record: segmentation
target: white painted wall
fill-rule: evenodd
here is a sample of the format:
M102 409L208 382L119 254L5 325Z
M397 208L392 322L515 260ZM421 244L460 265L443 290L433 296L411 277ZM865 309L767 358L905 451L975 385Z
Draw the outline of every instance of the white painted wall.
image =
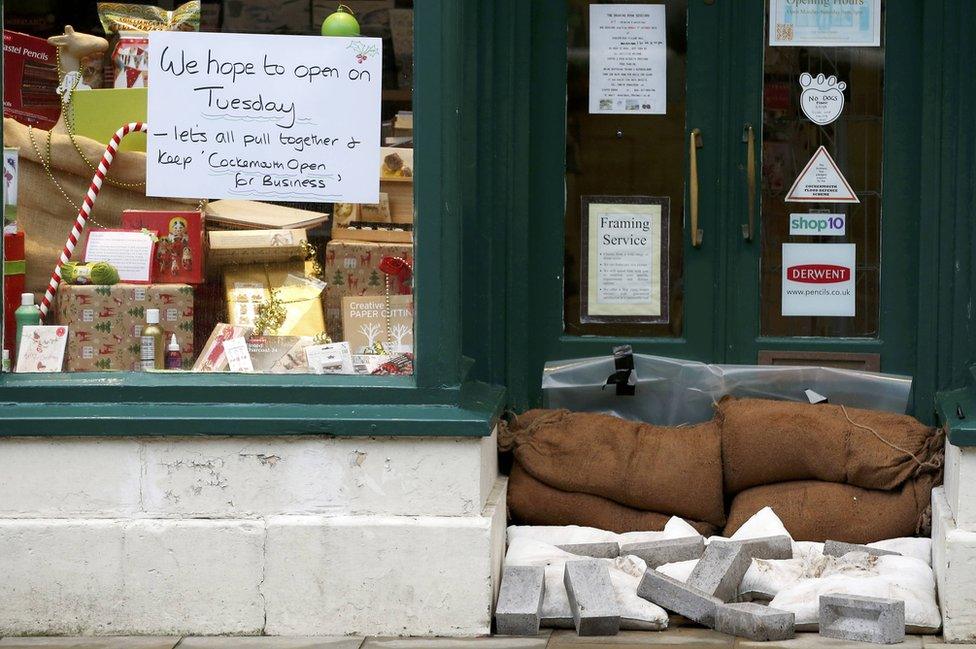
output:
M976 532L976 447L959 447L946 443L945 490L948 503L959 529Z
M45 634L283 634L475 635L487 633L504 548L505 482L498 477L494 435L487 438L184 437L180 438L21 438L0 441L0 635Z
M960 529L956 523L943 486L933 490L933 566L937 577L939 599L943 618L943 632L946 642L959 643L976 643L976 532Z

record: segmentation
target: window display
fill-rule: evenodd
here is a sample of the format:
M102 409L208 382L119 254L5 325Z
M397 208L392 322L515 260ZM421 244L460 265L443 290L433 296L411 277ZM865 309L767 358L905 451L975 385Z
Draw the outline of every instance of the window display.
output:
M14 372L60 371L243 372L283 374L412 374L414 360L412 38L413 0L292 3L287 10L268 0L192 1L151 6L116 3L35 3L22 0L4 3L4 349ZM21 350L26 326L45 348Z

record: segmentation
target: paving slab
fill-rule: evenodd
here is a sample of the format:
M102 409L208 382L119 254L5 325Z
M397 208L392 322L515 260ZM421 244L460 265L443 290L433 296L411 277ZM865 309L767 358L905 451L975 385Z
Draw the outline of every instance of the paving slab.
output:
M903 641L905 636L905 604L903 600L847 595L821 595L819 599L819 634L826 637L872 642L880 644L897 644Z
M794 613L752 603L734 603L721 605L717 607L714 627L716 631L748 639L766 641L792 639L795 635L795 617Z
M644 560L648 568L656 568L665 564L701 558L704 551L704 539L700 536L696 536L637 543L625 544L620 546L620 555L634 555Z
M173 649L181 639L177 637L168 637L148 636L146 637L7 637L0 640L0 648L5 649Z
M545 649L549 640L550 635L549 631L544 631L534 638L496 637L457 638L367 638L361 649Z
M695 628L675 628L662 631L622 631L615 637L579 637L572 631L555 631L547 649L635 649L643 647L674 647L682 649L733 649L734 638L707 629Z
M586 556L594 558L615 558L619 556L620 552L620 546L615 542L596 542L592 543L564 544L555 546L563 551L582 556Z
M341 637L297 637L275 636L251 637L213 637L191 636L183 639L176 649L359 649L364 642L364 638L351 636Z
M787 534L750 539L736 540L725 540L717 539L708 544L717 546L726 545L740 545L752 559L776 560L793 559L793 547L792 540Z
M541 566L506 566L503 570L503 575L495 611L496 633L500 635L519 636L535 636L539 632L545 585L545 568Z
M733 602L737 597L740 584L751 563L751 556L744 545L735 543L711 543L707 548L687 580L688 585L696 588L725 602Z
M794 639L781 641L755 641L744 639L738 639L735 644L735 649L866 649L880 647L875 644L823 637L816 633L798 633ZM900 649L923 649L921 636L906 636L904 644L892 645ZM947 645L944 649L954 649L957 645Z
M657 605L667 610L704 625L711 626L714 622L716 607L724 602L721 600L696 588L653 569L648 569L639 583L636 595Z
M593 560L567 561L564 570L564 582L567 592L576 630L580 636L606 636L615 635L619 632L620 620L620 610L610 578L609 569L605 562Z
M925 649L933 648L944 649L976 649L976 643L957 644L945 642L942 636L921 636L922 644Z

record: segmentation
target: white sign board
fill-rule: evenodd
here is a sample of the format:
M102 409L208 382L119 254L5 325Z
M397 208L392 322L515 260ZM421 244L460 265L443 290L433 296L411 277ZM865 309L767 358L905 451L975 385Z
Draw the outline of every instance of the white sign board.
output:
M846 232L846 215L841 213L790 213L789 234L793 236L843 236Z
M842 173L823 145L816 152L801 172L785 198L785 202L851 203L859 203L860 201Z
M879 46L881 41L881 0L770 0L769 40L770 46L842 47Z
M837 77L833 75L826 77L822 73L815 77L809 73L800 74L799 82L802 89L800 97L800 104L804 115L814 123L822 126L827 125L839 118L843 110L845 100L843 92L848 85L842 81L838 82Z
M855 315L855 278L856 244L782 244L782 316L842 316L851 317Z
M589 76L589 113L597 114L666 114L666 88L667 60L665 4L590 4Z
M379 191L382 39L174 32L150 32L150 81L148 95L147 195L192 198L229 198L274 201L378 203Z

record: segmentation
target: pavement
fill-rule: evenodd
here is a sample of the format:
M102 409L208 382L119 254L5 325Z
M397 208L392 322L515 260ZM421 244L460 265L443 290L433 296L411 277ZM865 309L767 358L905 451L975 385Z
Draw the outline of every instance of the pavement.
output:
M670 647L685 649L851 649L857 647L875 647L879 645L834 640L811 633L798 634L794 640L773 642L754 642L734 638L704 629L678 627L661 632L621 632L618 636L581 638L571 631L545 632L537 637L527 638L505 637L461 638L269 637L34 637L29 638L7 637L0 639L0 649L519 649L628 649ZM903 644L895 645L901 649L926 649L939 646L943 649L976 649L976 644L944 645L940 636L908 636Z

